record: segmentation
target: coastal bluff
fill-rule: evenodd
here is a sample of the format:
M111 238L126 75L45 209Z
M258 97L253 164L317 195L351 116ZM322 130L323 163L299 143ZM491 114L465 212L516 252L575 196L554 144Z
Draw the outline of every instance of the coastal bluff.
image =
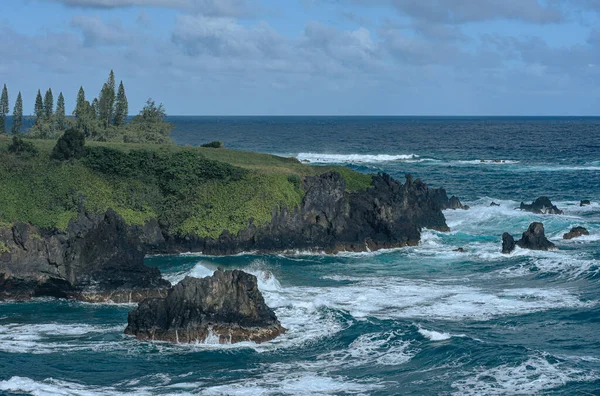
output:
M199 252L212 255L229 255L249 251L269 253L304 250L333 253L343 251L359 252L418 245L422 228L449 231L442 210L449 207L450 201L443 189L430 189L420 180L407 176L405 183L401 183L386 174L373 175L369 189L348 192L345 179L338 172L327 172L320 175L305 177L302 181L305 193L300 204L295 209L273 208L272 220L265 225L256 225L251 218L246 228L234 234L225 229L218 238L200 237L193 235L173 235L154 218L141 225L128 225L119 214L111 209L99 214L92 214L82 211L75 220L71 220L66 230L42 230L28 224L18 222L0 227L0 299L27 299L40 296L48 296L88 301L138 302L151 297L164 297L171 285L161 277L159 270L144 265L144 255L157 253L174 254L185 252Z

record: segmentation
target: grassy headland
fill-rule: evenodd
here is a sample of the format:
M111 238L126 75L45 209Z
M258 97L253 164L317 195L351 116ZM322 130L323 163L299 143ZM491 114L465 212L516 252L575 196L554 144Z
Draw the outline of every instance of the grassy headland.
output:
M85 157L63 161L50 159L55 140L23 139L36 147L38 154L17 154L9 152L10 138L0 136L0 223L23 221L45 229L65 229L71 219L75 218L80 210L97 213L112 208L124 217L128 224L142 224L150 219L156 219L173 234L217 238L225 229L236 235L253 218L256 225L262 225L271 220L272 212L278 208L292 209L301 203L304 194L301 177L319 174L332 170L338 171L346 180L348 190L367 189L372 178L345 167L322 167L305 165L295 159L235 150L180 146L172 144L151 144L87 141Z

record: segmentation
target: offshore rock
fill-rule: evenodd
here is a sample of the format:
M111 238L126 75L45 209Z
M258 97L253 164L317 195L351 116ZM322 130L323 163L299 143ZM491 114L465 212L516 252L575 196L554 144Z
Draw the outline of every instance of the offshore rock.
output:
M567 233L563 234L563 239L568 240L584 236L590 235L588 230L583 227L579 226L573 228Z
M427 228L442 231L449 231L442 209L450 202L444 189L431 189L419 179L415 180L409 175L403 185L386 174L374 175L370 189L352 192L346 191L346 183L339 173L329 172L324 174L303 179L305 195L300 206L293 210L274 210L271 222L258 226L250 222L247 228L234 235L226 231L218 238L202 238L190 235L184 237L167 235L164 249L152 250L156 252L201 252L205 254L220 255L236 254L244 251L275 252L303 250L320 251L331 253L342 251L373 251L381 249L418 245L421 228Z
M490 205L490 207L497 207L501 206L501 205L497 203L496 204L493 200Z
M589 200L581 200L580 202L580 206L583 207L583 206L587 206L591 205L591 201Z
M520 209L526 211L538 214L563 214L563 211L559 209L554 205L552 203L549 198L545 197L540 197L535 200L532 204L526 204L522 201L520 205Z
M155 298L142 301L136 310L130 312L125 334L134 335L139 340L156 340L180 343L203 342L217 337L219 343L234 343L248 341L259 343L271 340L285 332L275 314L265 303L262 295L258 289L256 277L239 270L227 271L217 270L213 276L200 279L188 277L172 288L165 298Z
M517 246L525 249L536 250L549 250L554 249L557 247L545 237L544 227L542 223L536 222L532 222L527 231L524 232L521 239L516 242Z
M42 231L28 224L18 223L0 228L0 299L15 299L20 300L43 296L75 299L93 302L107 301L120 302L136 302L148 297L164 295L170 284L161 278L160 270L144 266L144 253L139 242L141 233L127 226L121 216L109 208L106 213L97 215L81 213L75 221L71 221L65 232L55 231Z
M516 245L515 241L512 235L506 232L502 234L502 253L504 254L508 254L512 253L515 249Z
M449 209L454 210L461 209L466 210L470 209L468 205L463 205L460 201L458 197L454 196L448 198L447 194L445 189L439 188L440 189L431 190L432 201L433 200L437 203L441 210L445 210Z

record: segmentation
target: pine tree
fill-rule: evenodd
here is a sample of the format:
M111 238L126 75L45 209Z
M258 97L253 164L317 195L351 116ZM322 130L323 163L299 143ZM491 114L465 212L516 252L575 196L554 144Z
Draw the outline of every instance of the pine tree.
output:
M88 106L86 102L85 93L83 87L80 87L77 97L76 107L73 113L77 118L81 118L86 116L88 111Z
M0 134L6 134L6 118L9 112L9 101L7 88L5 83L2 92L0 96Z
M90 112L91 116L95 119L98 119L99 117L99 103L97 98L94 98L94 99L91 104Z
M11 131L13 135L19 135L21 131L23 115L23 106L21 92L19 92L16 100L13 112L13 122Z
M104 84L100 94L99 103L99 117L105 128L106 128L112 123L114 116L115 92L115 83L114 72L111 70L109 77L106 83Z
M128 116L128 103L123 83L121 80L116 98L115 108L114 125L116 126L120 126L125 124L126 117Z
M53 108L54 104L53 98L53 94L51 89L48 89L45 94L44 99L43 105L44 109L44 116L46 120L51 120L54 112Z
M64 97L62 92L60 92L57 100L56 115L56 121L58 130L63 131L66 127L66 121L65 106Z
M36 117L36 123L41 120L44 116L44 110L43 101L40 90L38 90L36 98L35 105L34 113Z

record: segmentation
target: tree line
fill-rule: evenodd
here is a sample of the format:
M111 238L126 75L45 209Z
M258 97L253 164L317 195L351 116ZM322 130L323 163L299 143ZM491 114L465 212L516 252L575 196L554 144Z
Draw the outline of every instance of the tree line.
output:
M54 96L52 90L48 89L43 97L39 89L37 93L34 108L34 114L35 120L27 136L32 138L49 139L56 139L63 135L67 129L74 129L83 134L87 140L151 143L161 144L170 142L171 125L165 121L166 113L162 104L158 105L150 98L138 115L128 120L129 107L124 85L121 80L117 89L114 73L111 69L107 80L102 86L99 96L88 102L83 86L78 90L76 105L71 117L66 116L64 95L60 92L54 109ZM21 134L23 125L23 104L20 90L13 109L13 121L10 133L16 135ZM7 134L6 125L6 118L9 113L9 96L5 83L0 98L0 135Z

